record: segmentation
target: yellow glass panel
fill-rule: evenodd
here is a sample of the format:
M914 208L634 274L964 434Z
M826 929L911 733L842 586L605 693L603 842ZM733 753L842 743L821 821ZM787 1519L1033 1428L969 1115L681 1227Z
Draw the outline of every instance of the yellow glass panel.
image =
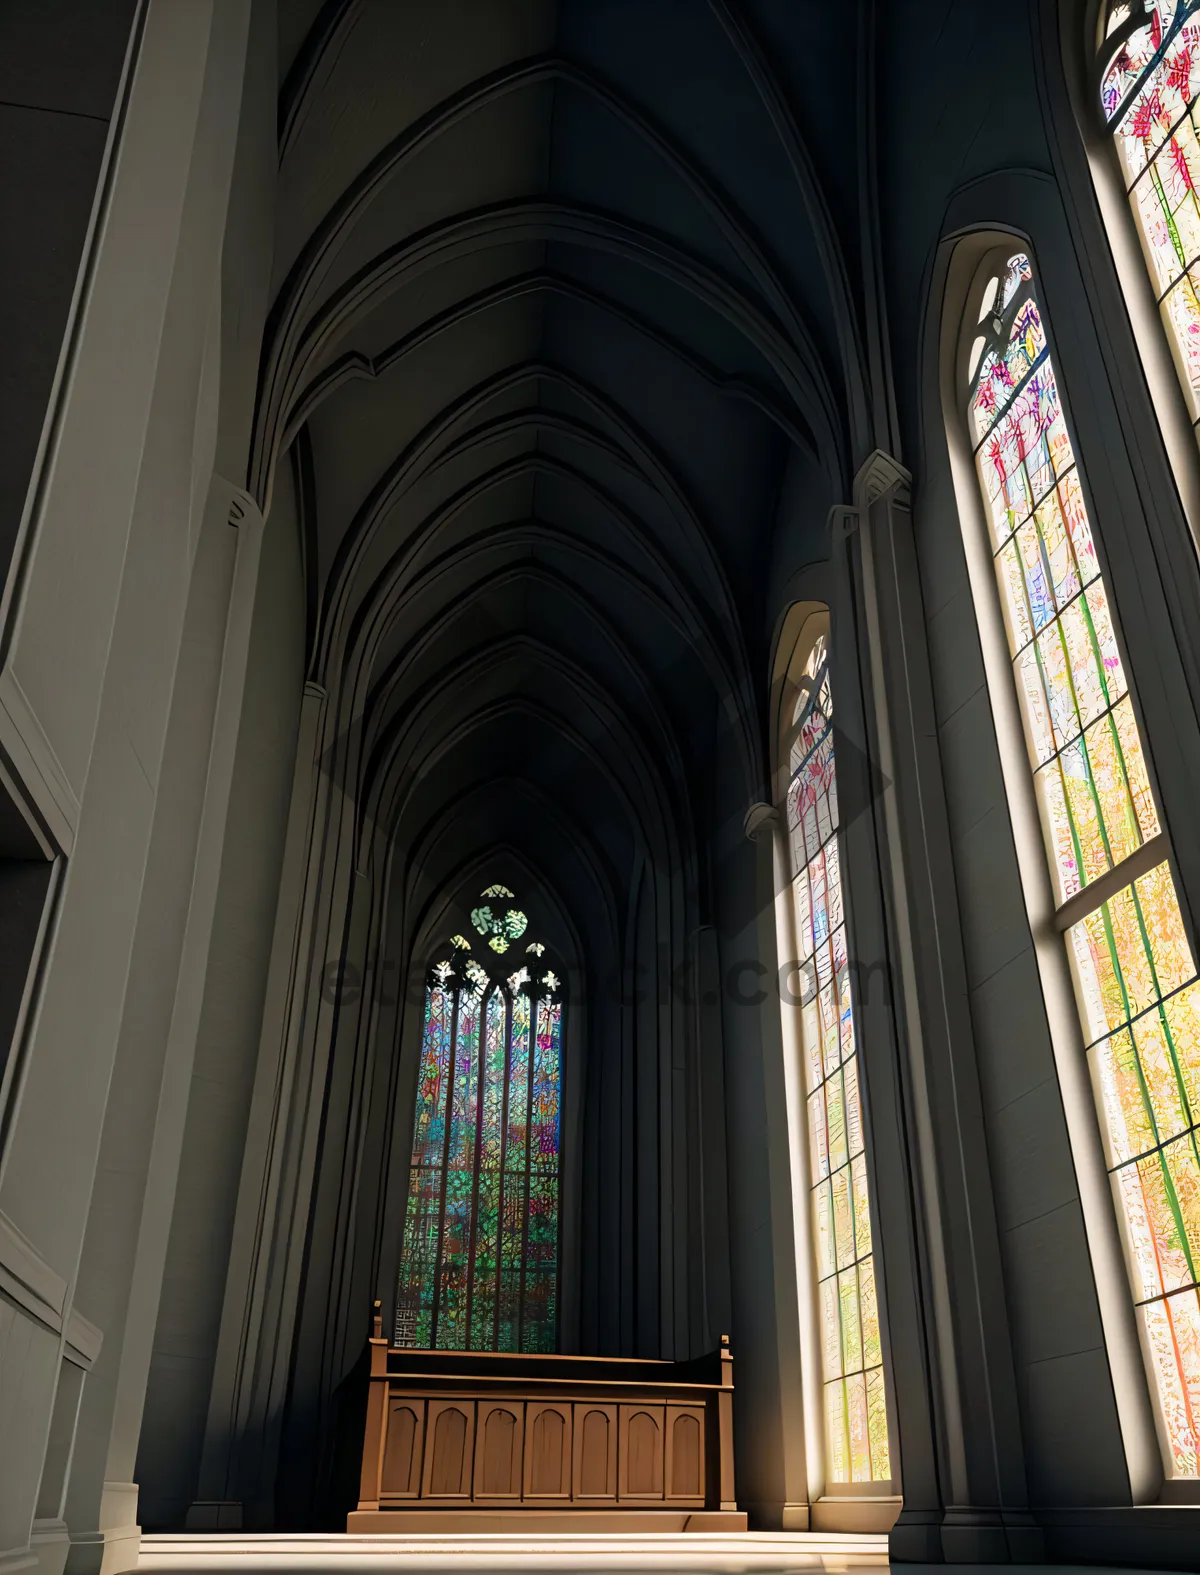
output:
M1078 870L1085 885L1107 871L1110 866L1099 808L1097 787L1092 772L1089 754L1083 739L1078 739L1063 750L1059 757L1069 819L1068 840L1079 858ZM1058 871L1063 885L1076 868L1072 862Z
M1197 1474L1200 1433L1195 1419L1200 1416L1200 1309L1194 1289L1164 1299L1147 1303L1141 1310L1161 1414L1169 1442L1175 1474L1189 1478Z
M1100 1103L1105 1115L1109 1166L1117 1165L1151 1149L1157 1141L1152 1104L1145 1087L1131 1029L1123 1029L1099 1041L1089 1053Z
M808 1099L810 1151L812 1179L814 1186L829 1174L828 1142L825 1106L825 1089L823 1085L815 1089Z
M835 1273L836 1266L835 1253L832 1190L830 1182L826 1181L814 1189L813 1195L814 1201L816 1260L818 1278L823 1280Z
M829 1153L829 1163L832 1170L840 1169L847 1161L846 1127L843 1083L840 1071L835 1071L825 1084L826 1113Z
M849 1376L845 1379L852 1474L852 1481L859 1482L870 1480L871 1468L865 1375L860 1372Z
M823 1372L826 1381L840 1378L843 1370L841 1348L838 1281L835 1276L821 1282L818 1291L821 1309L821 1327Z
M862 1340L858 1301L858 1277L856 1268L852 1267L838 1275L837 1285L841 1331L841 1349L842 1371L846 1373L860 1370L862 1365Z
M863 1363L868 1368L879 1365L882 1360L881 1345L875 1287L873 1260L867 1259L859 1267L859 1287L863 1348Z
M1055 878L1057 899L1061 902L1080 888L1080 873L1072 820L1068 811L1063 778L1063 762L1055 758L1039 769L1035 777L1035 785L1052 871Z
M855 1260L855 1254L853 1215L849 1171L844 1168L831 1176L837 1261L839 1269L847 1266Z
M871 1253L872 1245L868 1199L866 1165L866 1156L860 1154L851 1162L851 1182L855 1223L856 1252L859 1257L864 1257Z
M866 1373L869 1439L872 1477L877 1480L887 1480L891 1477L889 1441L887 1424L885 1388L882 1369L876 1368Z
M827 1467L830 1480L834 1482L846 1482L850 1480L850 1455L847 1414L844 1379L838 1379L825 1386Z

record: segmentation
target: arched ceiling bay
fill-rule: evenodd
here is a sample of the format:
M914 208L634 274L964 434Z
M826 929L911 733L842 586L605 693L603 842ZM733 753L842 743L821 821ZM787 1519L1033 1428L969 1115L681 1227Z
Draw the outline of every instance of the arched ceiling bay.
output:
M431 903L495 844L528 861L574 910L590 905L612 927L629 904L637 861L704 887L699 850L711 838L716 778L724 771L744 803L762 794L768 571L784 479L806 473L805 496L843 497L866 421L848 258L853 256L855 8L707 0L280 0L280 160L274 298L264 349L251 485L268 505L282 474L299 491L310 598L310 676L328 688L345 740L345 770L365 819L395 839L398 878Z

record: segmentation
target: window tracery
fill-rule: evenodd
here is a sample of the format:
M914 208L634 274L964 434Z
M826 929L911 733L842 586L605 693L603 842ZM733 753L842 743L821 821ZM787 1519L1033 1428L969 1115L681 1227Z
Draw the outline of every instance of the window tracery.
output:
M1057 911L1072 970L1081 1025L1143 1345L1173 1476L1195 1477L1200 1447L1200 1152L1200 993L1109 594L1063 412L1029 257L1019 251L997 266L983 291L968 367L967 409L975 461Z
M490 886L471 915L472 926L488 949L478 951L466 934L456 934L427 976L409 1178L398 1284L395 1342L405 1347L538 1352L556 1348L561 1145L560 1126L563 1002L559 975L543 961L547 950L541 941L522 944L529 922L506 887Z

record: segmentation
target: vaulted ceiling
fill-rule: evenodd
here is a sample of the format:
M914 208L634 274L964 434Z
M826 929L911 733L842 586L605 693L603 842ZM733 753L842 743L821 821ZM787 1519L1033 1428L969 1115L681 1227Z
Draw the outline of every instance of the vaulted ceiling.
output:
M325 686L354 745L354 796L403 851L399 875L429 903L506 858L508 878L540 880L569 912L622 913L637 858L683 873L704 907L704 858L724 780L742 806L763 794L767 660L783 518L803 496L816 557L828 505L843 498L866 431L857 300L856 7L753 0L280 0L280 163L273 307L264 350L252 487L268 502L285 465L296 478L305 538L311 677Z

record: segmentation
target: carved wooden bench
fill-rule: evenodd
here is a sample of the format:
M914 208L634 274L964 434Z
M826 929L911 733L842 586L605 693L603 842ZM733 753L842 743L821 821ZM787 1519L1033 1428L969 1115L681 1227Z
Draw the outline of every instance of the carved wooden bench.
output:
M732 1356L725 1336L718 1351L688 1363L595 1357L411 1350L388 1345L377 1313L370 1345L371 1367L359 1504L346 1523L349 1532L622 1531L745 1530L746 1515L737 1511L734 1488L732 1433Z

